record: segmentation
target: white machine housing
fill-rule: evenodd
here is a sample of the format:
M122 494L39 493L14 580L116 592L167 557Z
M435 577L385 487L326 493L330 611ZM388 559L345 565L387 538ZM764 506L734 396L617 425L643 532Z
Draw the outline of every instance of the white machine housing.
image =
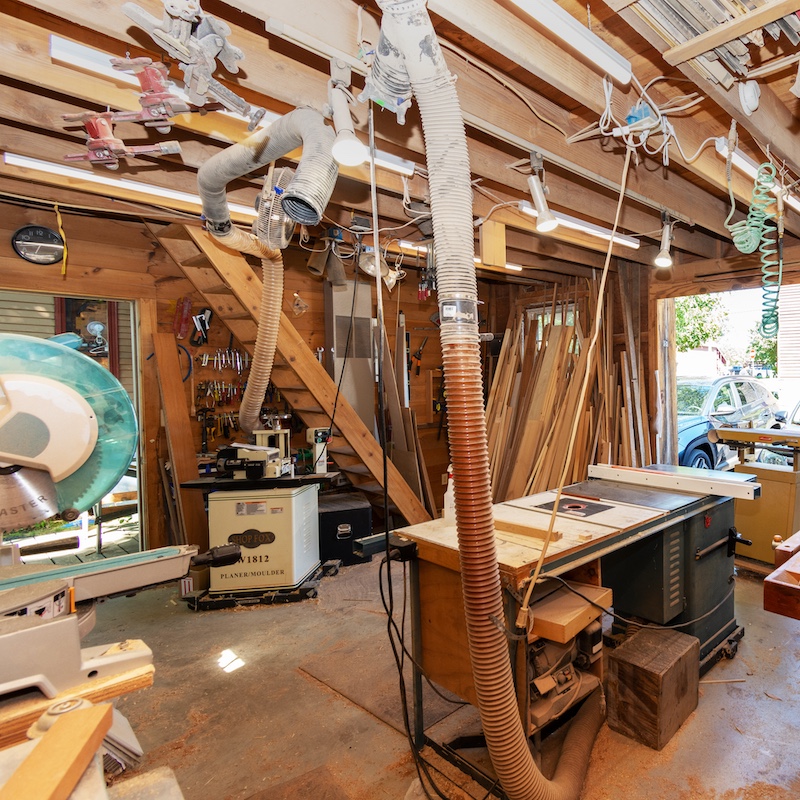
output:
M291 429L272 429L266 430L253 431L253 435L257 448L277 449L277 456L270 459L266 465L265 476L271 478L294 474L291 456Z
M242 559L238 564L211 570L210 593L219 593L246 590L270 590L292 588L302 583L319 565L318 484L265 490L218 491L210 494L208 501L209 539L210 546L232 543L241 544Z

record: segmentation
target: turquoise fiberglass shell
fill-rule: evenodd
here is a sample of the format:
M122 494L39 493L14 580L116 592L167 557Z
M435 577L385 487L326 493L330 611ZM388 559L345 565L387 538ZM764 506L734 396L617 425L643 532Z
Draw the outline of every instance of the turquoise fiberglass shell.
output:
M59 513L71 508L81 511L89 509L113 488L129 467L136 451L138 435L136 419L132 403L126 391L112 373L86 355L57 342L18 334L0 333L0 377L5 374L37 375L52 379L73 389L86 400L96 415L98 426L98 438L96 446L84 464L68 477L55 484ZM51 425L58 426L58 420L51 420Z

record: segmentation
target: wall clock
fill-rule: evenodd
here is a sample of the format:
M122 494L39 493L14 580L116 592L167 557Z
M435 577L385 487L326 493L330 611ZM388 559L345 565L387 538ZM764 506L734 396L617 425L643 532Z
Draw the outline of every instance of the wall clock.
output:
M47 227L35 225L27 225L18 229L12 236L12 245L15 252L22 258L32 263L45 265L54 264L62 260L64 249L64 243L62 237L55 231Z

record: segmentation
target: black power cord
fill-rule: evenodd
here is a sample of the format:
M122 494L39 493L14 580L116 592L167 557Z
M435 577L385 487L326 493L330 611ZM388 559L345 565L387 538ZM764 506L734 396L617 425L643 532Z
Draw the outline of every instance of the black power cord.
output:
M565 580L559 576L551 575L546 575L541 580L555 580L560 582L570 591L578 596L591 605L600 610L604 613L629 625L633 625L639 628L664 629L678 629L689 626L710 616L720 608L732 595L735 587L732 585L730 590L717 605L702 615L694 619L681 623L671 625L645 624L625 617L593 601L574 588Z

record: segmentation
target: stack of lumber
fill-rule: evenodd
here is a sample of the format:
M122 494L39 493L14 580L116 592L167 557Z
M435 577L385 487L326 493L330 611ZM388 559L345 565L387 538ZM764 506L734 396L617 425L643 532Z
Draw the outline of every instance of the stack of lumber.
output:
M393 362L389 341L384 327L382 331L383 361L383 370L386 414L390 435L389 450L390 458L411 489L421 501L430 515L434 518L438 516L436 501L430 481L419 434L416 412L410 408L404 392L400 390L398 378L402 379L406 369L404 353L402 349L397 353L397 363Z
M590 347L597 306L596 287L591 286L581 294L576 287L555 287L549 303L517 307L506 330L486 406L487 431L494 502L501 502L585 479L589 463L613 463L632 466L650 463L648 423L637 336L626 336L626 349L614 354L611 314L605 311L595 347ZM623 307L622 321L627 333L631 320L629 300L622 291L620 299ZM568 446L577 420L573 448Z

